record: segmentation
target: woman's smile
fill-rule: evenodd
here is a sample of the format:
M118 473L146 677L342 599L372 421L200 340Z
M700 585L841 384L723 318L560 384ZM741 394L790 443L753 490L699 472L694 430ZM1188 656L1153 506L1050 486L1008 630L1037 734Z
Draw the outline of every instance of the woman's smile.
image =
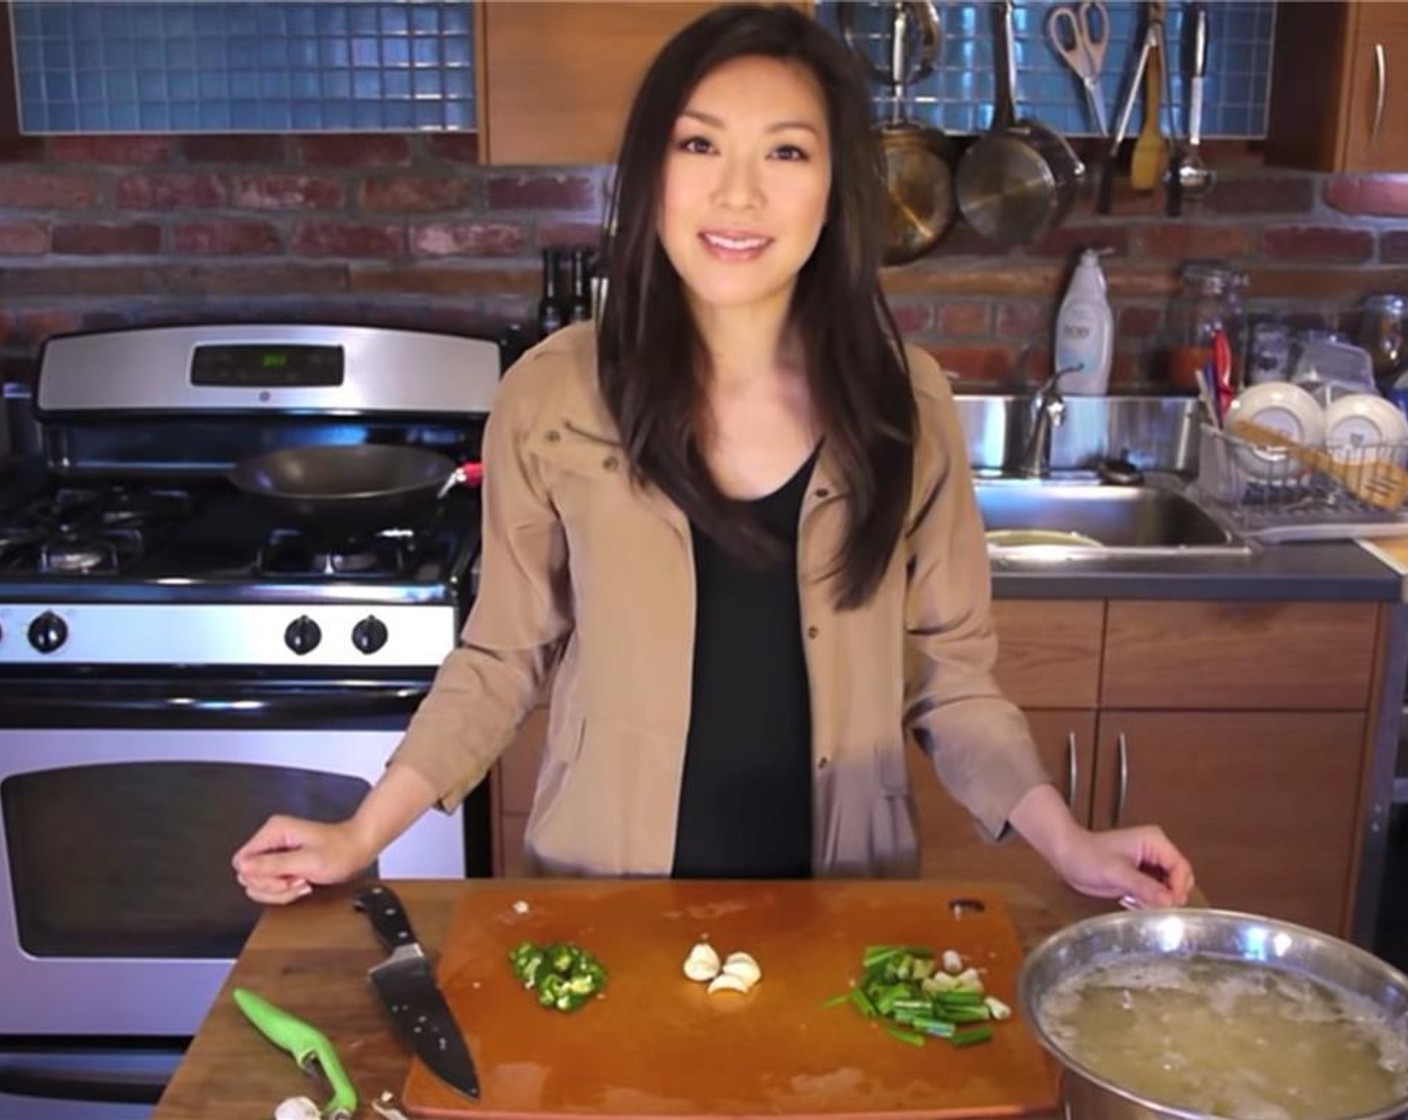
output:
M707 230L698 235L711 256L721 261L742 263L752 261L762 255L773 242L772 238L760 235L718 230Z

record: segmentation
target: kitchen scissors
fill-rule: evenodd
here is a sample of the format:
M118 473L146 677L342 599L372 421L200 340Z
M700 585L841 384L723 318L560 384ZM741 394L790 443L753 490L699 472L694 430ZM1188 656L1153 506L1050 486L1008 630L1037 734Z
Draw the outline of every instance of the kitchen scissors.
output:
M1046 30L1051 45L1081 81L1095 123L1102 137L1109 134L1107 113L1100 78L1110 30L1107 8L1101 0L1080 0L1079 4L1063 5L1052 8L1048 16Z

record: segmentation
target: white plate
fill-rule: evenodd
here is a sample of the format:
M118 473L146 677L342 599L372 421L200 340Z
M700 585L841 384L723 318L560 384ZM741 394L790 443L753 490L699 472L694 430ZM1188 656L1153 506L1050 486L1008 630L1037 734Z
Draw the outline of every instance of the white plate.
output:
M1325 446L1332 456L1344 462L1360 462L1380 459L1402 465L1408 457L1408 419L1393 403L1375 394L1361 393L1341 397L1333 401L1325 411Z
M1229 406L1226 422L1229 427L1234 420L1247 420L1271 429L1311 448L1318 448L1323 444L1325 432L1325 413L1312 395L1303 388L1287 382L1265 382L1248 387ZM1308 473L1280 450L1238 445L1234 453L1236 464L1249 478L1275 484L1298 482Z

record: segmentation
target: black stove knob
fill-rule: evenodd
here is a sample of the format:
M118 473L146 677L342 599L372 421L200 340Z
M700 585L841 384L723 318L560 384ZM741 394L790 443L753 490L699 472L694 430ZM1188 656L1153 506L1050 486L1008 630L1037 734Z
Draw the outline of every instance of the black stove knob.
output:
M386 643L388 636L387 628L383 622L374 616L368 616L355 624L352 633L352 642L357 649L364 654L370 655L381 649Z
M68 627L63 619L51 611L46 611L31 622L28 631L28 638L32 647L40 653L48 654L58 650L65 642L68 636Z
M289 624L285 632L285 642L289 649L298 655L305 655L317 647L322 637L320 627L306 615L302 615Z

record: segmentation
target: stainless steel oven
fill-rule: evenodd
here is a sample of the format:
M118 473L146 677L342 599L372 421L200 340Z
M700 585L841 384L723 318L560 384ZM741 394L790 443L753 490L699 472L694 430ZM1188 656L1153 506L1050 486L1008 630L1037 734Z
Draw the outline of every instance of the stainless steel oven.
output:
M273 447L382 441L434 447L455 462L473 458L499 370L498 348L483 341L368 328L244 325L155 329L58 340L46 347L34 400L46 443L43 467L0 492L0 1120L137 1120L149 1112L258 916L229 867L233 851L273 812L333 821L348 816L377 777L458 632L472 597L479 517L478 494L460 489L392 524L340 525L334 536L294 525L227 481L234 462ZM386 850L371 873L391 877L458 877L491 873L487 792L479 792L454 814L429 813Z

